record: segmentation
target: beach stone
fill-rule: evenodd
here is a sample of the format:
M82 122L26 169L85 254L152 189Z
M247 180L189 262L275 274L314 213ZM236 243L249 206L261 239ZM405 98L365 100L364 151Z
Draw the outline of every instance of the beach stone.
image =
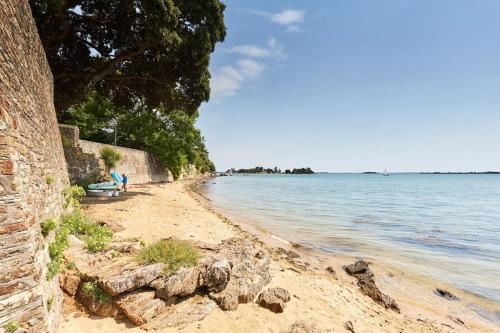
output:
M307 323L303 321L300 320L295 322L287 329L280 332L281 333L318 333L320 332L316 325L311 323Z
M149 285L156 290L156 297L158 297L167 300L174 296L187 296L193 294L201 284L200 279L200 270L196 267L183 267L174 274L167 277L161 277L153 281Z
M114 250L121 253L139 253L142 248L142 246L140 242L125 241L121 242L111 242L109 245L109 249Z
M223 259L214 262L206 269L202 275L203 285L207 287L209 291L214 292L220 292L226 288L230 280L231 274L232 265L229 260Z
M445 290L440 288L436 288L435 291L437 295L442 297L448 300L458 300L459 298L451 293Z
M71 296L75 296L78 290L81 280L79 276L75 275L64 274L60 274L59 277L59 282L60 286L64 292Z
M300 258L300 255L297 253L293 251L284 249L285 248L279 247L277 248L277 252L286 256L289 260Z
M240 238L231 238L221 242L212 256L212 260L215 261L226 259L232 264L229 281L225 289L220 292L210 292L209 297L218 303L221 309L226 310L237 310L238 304L252 302L263 287L271 281L271 276L269 270L269 256L263 251L255 248L254 244L247 240Z
M326 269L328 273L329 272L335 279L337 279L337 275L336 272L332 266L328 266Z
M290 301L290 294L286 289L277 287L278 288L271 288L267 290L262 292L259 296L256 302L261 306L270 310L276 313L283 313L287 302Z
M362 260L359 260L355 262L356 263L344 267L345 270L349 275L364 274L368 268L368 263Z
M346 321L344 324L344 328L348 331L353 332L351 333L355 333L354 328L354 327L351 321Z
M119 296L114 301L116 305L125 315L133 323L138 326L145 324L152 321L156 317L163 312L167 311L169 306L175 303L176 298L174 297L167 301L155 297L155 291L149 290L143 290L141 289Z
M358 282L358 286L361 288L362 293L373 299L374 301L383 306L387 309L391 309L398 313L400 313L399 307L395 300L388 295L382 293L379 289L375 282L375 277L373 272L369 268L367 263L359 259L355 264L352 264L344 267L345 271L349 274L357 278Z

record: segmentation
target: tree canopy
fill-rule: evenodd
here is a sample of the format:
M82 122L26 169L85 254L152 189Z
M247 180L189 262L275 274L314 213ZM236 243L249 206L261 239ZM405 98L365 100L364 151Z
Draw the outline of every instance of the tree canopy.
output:
M219 0L29 0L33 14L54 77L56 109L60 112L85 100L91 90L109 99L112 104L121 108L133 108L138 102L152 110L161 105L166 112L180 110L193 115L201 103L208 100L210 91L209 84L210 75L208 69L210 55L217 43L225 39L224 11L225 7Z

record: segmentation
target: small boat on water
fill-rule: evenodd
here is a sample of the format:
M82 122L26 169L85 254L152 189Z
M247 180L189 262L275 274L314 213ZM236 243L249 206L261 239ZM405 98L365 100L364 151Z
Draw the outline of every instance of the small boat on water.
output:
M383 177L384 176L389 176L389 173L387 169L384 169Z

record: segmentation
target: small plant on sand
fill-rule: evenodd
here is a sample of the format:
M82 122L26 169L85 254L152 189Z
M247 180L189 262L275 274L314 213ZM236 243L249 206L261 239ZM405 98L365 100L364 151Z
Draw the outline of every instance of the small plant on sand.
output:
M51 311L53 305L54 299L51 297L50 296L47 300L47 307L48 311Z
M116 167L116 163L120 161L122 157L120 153L115 150L114 148L107 146L100 148L100 157L104 162L104 163L108 168L112 168Z
M63 206L65 209L70 208L76 208L80 206L80 198L85 196L86 194L85 190L80 186L76 185L75 185L68 187L63 190L63 195L65 199L65 203Z
M18 323L14 321L9 321L8 323L4 325L4 328L6 332L11 333L15 332L18 328Z
M95 300L101 304L105 304L109 302L111 300L111 296L97 285L97 283L90 281L86 282L82 285L82 291L83 295L87 297L91 297Z
M46 181L47 185L51 186L55 181L54 177L50 175L49 174L46 178Z
M157 263L162 263L166 265L164 275L170 275L182 267L195 266L200 256L197 249L187 242L174 240L162 240L143 248L137 257L139 261L146 264Z
M76 265L75 263L71 261L72 262L67 262L66 265L66 269L70 270L74 270L76 269Z
M40 225L41 227L41 232L44 237L46 237L50 232L51 231L56 229L57 225L56 221L53 219L47 219L43 221L42 221Z

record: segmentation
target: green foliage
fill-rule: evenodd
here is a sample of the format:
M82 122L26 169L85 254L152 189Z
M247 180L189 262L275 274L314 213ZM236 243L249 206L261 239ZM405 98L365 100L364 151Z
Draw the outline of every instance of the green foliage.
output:
M50 175L49 174L46 178L46 181L47 185L51 186L55 181L54 177Z
M90 218L83 213L79 208L75 208L71 213L61 216L60 228L57 231L53 242L49 243L49 253L51 260L48 265L47 280L51 280L61 269L64 259L64 250L69 246L68 237L70 234L74 235L85 242L87 250L91 252L96 252L105 250L113 235L112 231L105 226L101 226L97 224Z
M42 221L40 225L41 227L41 232L44 237L45 237L53 230L57 227L57 224L55 220L53 219L47 219L43 221Z
M51 311L53 305L54 299L51 297L50 296L47 300L47 305L48 311Z
M106 292L99 287L96 282L90 281L86 281L82 286L82 291L83 295L87 297L91 297L95 300L99 302L100 304L104 304L108 303L111 299L111 296Z
M170 275L182 267L195 266L200 256L197 249L187 242L174 240L164 240L155 243L144 248L141 251L138 255L138 260L143 263L147 264L158 263L162 263L166 265L165 271L165 275Z
M91 252L97 252L105 250L108 244L111 240L113 236L113 232L107 227L96 224L91 218L87 216L79 209L75 209L72 213L64 215L61 218L62 229L67 229L69 234L73 234L86 243L86 248Z
M65 202L64 207L65 209L70 208L78 208L80 205L79 199L85 196L86 194L85 190L81 187L77 185L73 185L73 186L68 187L63 190L63 195L65 198Z
M99 176L96 174L90 174L92 175L88 175L79 180L76 185L80 186L81 188L86 189L88 188L88 185L93 184L98 182L98 180Z
M111 168L112 168L116 167L116 163L120 161L122 157L120 153L118 152L113 148L108 146L105 146L100 149L100 158L104 160L105 165Z
M76 269L76 265L75 263L71 261L72 262L67 262L66 265L66 269L71 270L72 270Z
M112 96L114 105L130 108L139 99L144 101L151 110L162 104L170 110L181 109L192 114L203 101L207 101L210 93L208 64L216 43L225 40L224 6L219 0L152 0L134 1L112 0L101 1L89 0L30 0L32 12L54 78L56 111L64 118L61 111L84 100L88 89L96 89L101 96Z
M18 328L18 323L14 321L8 321L4 326L4 330L5 328L6 332L11 333L15 332Z
M97 99L93 94L85 102L69 110L67 123L79 126L81 138L88 140L110 144L114 143L114 136L113 127L108 126L112 119L118 120L117 145L148 151L155 155L173 175L177 180L183 168L190 164L194 164L200 172L215 172L215 165L210 161L203 137L195 125L198 114L196 113L190 116L180 111L167 111L163 106L152 111L141 105L136 106L132 111L113 107L107 99Z

